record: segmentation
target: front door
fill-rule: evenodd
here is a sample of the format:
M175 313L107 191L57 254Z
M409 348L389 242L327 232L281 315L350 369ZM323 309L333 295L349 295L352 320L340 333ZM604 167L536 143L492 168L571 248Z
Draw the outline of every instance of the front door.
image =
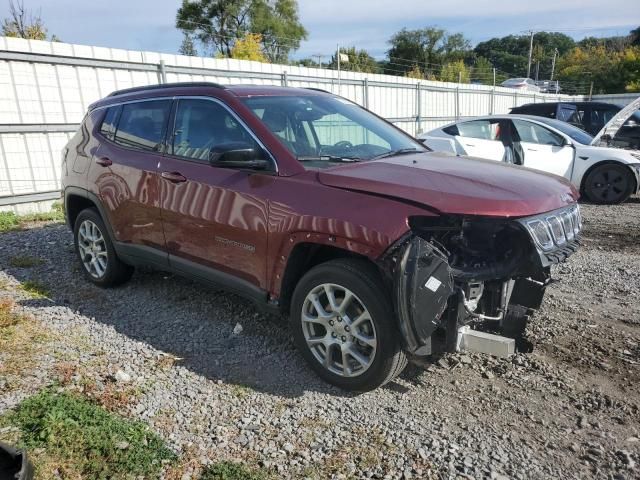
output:
M255 288L264 290L266 286L267 233L268 227L268 203L263 194L277 177L264 172L253 172L236 167L226 168L210 165L210 151L224 149L224 145L244 146L261 149L248 131L228 109L215 99L177 99L175 111L174 130L168 141L168 153L160 162L162 216L170 265L177 270L202 279L224 284L229 288L238 290Z
M523 166L551 173L570 179L574 158L575 151L573 147L569 145L565 145L564 138L543 126L536 123L523 120L512 120L516 132L519 137L524 156Z

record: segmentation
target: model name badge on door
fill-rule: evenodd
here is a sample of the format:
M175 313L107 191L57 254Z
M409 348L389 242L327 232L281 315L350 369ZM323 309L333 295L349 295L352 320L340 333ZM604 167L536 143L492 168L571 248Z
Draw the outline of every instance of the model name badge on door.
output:
M227 246L236 247L251 252L255 252L255 246L248 244L246 244L215 235L215 241L223 244Z

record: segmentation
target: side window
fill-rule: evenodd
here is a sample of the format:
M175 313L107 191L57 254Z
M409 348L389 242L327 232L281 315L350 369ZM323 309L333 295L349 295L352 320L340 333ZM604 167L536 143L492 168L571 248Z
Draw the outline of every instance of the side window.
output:
M592 109L591 114L591 126L599 129L603 127L607 123L615 116L617 112L613 110L607 109Z
M120 111L120 106L108 107L100 128L100 132L107 138L113 141L116 129L118 115Z
M472 121L457 124L458 134L462 137L474 138L487 140L498 141L499 139L499 125L496 121L482 120L476 120Z
M247 147L258 148L257 143L239 122L222 106L214 101L195 99L178 100L178 107L176 113L175 126L171 143L171 154L208 163L211 150L223 148L227 145L234 145L236 149L238 144L242 144Z
M123 105L114 140L118 144L128 147L148 151L160 151L166 127L171 105L171 100L156 100L152 101L144 101L126 104Z
M542 126L534 123L520 120L513 120L516 130L521 141L523 142L555 146L561 146L564 144L562 137Z

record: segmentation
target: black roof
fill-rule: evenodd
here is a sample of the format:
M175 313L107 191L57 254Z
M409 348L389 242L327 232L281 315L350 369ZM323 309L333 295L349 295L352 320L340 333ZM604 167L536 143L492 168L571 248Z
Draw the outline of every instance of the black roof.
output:
M129 88L115 91L108 95L108 97L112 97L132 93L164 89L186 87L200 87L219 88L224 89L224 86L213 82L175 82L177 83L172 83L149 85Z

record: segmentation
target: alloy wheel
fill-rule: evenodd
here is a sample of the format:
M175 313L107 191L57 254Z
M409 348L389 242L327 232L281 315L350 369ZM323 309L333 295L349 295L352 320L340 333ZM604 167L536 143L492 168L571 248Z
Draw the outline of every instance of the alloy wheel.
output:
M378 343L375 326L368 310L361 300L350 290L339 285L326 283L316 287L308 293L303 303L301 319L304 337L308 347L317 361L321 363L328 371L343 377L356 377L367 371L375 359Z
M98 226L90 220L84 220L81 224L78 231L78 248L81 260L85 268L92 277L98 279L102 278L105 274L108 264L108 252L104 237Z

